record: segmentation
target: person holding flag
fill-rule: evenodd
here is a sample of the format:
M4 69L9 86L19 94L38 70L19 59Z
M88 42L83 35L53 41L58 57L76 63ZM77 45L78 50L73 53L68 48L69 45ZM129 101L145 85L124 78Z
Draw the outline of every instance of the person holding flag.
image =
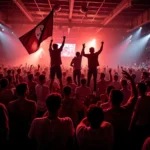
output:
M65 42L66 37L64 36L63 35L63 40L62 44L60 48L58 48L58 44L52 44L53 42L53 40L51 40L49 48L51 62L50 73L50 80L51 78L50 87L50 94L52 91L53 83L55 78L55 74L56 75L59 81L61 90L62 92L63 85L62 80L62 76L61 63L62 65L61 57L61 53L63 49Z

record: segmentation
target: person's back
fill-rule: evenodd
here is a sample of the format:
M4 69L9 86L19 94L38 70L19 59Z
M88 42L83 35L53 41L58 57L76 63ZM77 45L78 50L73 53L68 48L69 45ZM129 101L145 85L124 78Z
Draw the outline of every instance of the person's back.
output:
M132 95L129 99L127 103L125 105L121 106L121 104L123 100L123 94L121 91L117 90L112 90L110 94L110 98L111 106L107 111L106 109L104 113L105 115L105 120L109 122L113 125L114 129L115 140L114 147L117 150L121 149L126 149L127 139L128 130L130 123L131 119L135 104L136 104L137 97L137 93L136 88L134 82L132 78L127 72L123 71L123 73L126 77L126 78L130 80L132 87Z
M131 95L131 91L128 89L128 85L127 80L122 80L121 83L122 88L121 91L123 94L123 98L122 105L126 104Z
M76 84L72 82L72 78L73 77L69 76L67 78L67 84L64 86L70 86L71 88L72 93L71 94L72 97L75 96L75 90L77 87L77 85Z
M46 110L46 99L49 94L49 87L43 84L45 84L45 79L46 81L45 76L46 75L40 75L39 78L39 84L36 86L35 91L36 89L37 103L37 107L39 115L40 116L42 116Z
M91 95L92 93L91 89L90 88L86 86L86 79L81 79L81 86L76 88L75 92L77 97L77 99L78 99L82 102L84 102L86 98L87 97Z
M33 119L35 118L36 114L36 103L33 101L26 99L25 95L27 91L27 84L23 83L22 83L18 85L17 84L16 91L19 97L18 99L13 101L8 104L8 109L10 120L10 138L15 147L19 147L20 146L16 143L21 142L23 144L28 143L26 143L28 139L27 137L28 131L30 127L30 125Z
M113 138L114 140L113 133L113 128L111 124L107 122L103 121L103 113L101 108L94 106L90 106L90 107L87 113L87 118L83 119L79 125L78 125L76 130L77 140L79 147L79 149L84 150L112 150L113 144ZM89 127L88 125L89 123Z
M29 139L36 142L38 150L54 150L52 149L58 150L62 149L64 150L70 148L69 146L72 146L71 141L71 140L74 135L74 131L73 124L71 119L67 117L65 118L60 118L57 116L61 105L61 96L58 94L52 94L47 98L46 103L46 105L49 112L48 115L49 113L48 117L38 118L37 118L33 121L28 135Z
M69 117L71 118L73 122L75 127L76 127L76 126L79 121L78 115L79 111L83 110L82 109L78 103L79 102L75 99L71 97L71 87L67 86L66 87L65 86L63 90L64 96L64 100L63 98L62 103L59 113L59 117Z
M135 111L139 112L138 113L138 116L136 124L138 125L142 125L140 126L144 125L145 127L145 125L149 126L150 124L150 96L146 96L146 95L142 97L139 97L137 105L135 109Z
M97 95L100 96L100 95L105 93L107 86L109 86L110 82L111 84L111 79L110 81L106 81L105 79L105 75L106 74L102 73L100 75L100 81L97 82ZM111 76L111 75L110 74L110 76Z
M35 88L37 84L34 80L33 82L33 74L29 74L28 77L28 82L27 82L29 90L28 94L28 98L31 100L37 101L36 100L36 93Z
M3 103L7 108L8 103L13 100L13 94L12 90L7 88L8 86L8 79L3 78L0 82L0 88L1 86L0 95L0 102Z

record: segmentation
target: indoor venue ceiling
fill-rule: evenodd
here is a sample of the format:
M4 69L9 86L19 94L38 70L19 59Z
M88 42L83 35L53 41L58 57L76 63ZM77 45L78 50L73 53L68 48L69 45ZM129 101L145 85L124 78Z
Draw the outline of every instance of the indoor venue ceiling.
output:
M56 12L54 16L54 20L55 26L59 26L60 27L65 26L71 28L75 27L76 28L84 27L91 28L96 28L101 29L101 27L110 28L123 28L128 29L132 28L132 23L131 25L132 20L139 16L141 14L145 11L149 10L150 6L150 0L126 0L126 2L131 1L131 5L130 5L126 8L118 12L113 11L118 7L122 0L67 0L20 0L25 7L27 11L29 16L32 18L31 20L27 17L25 15L16 4L13 0L0 0L0 11L3 15L4 21L5 23L10 25L13 24L36 24L42 20L52 9L56 3L60 5L61 9L60 11ZM79 10L81 10L81 6L83 6L87 7L87 13L83 13ZM105 19L109 18L115 13L115 17L114 17L105 24Z

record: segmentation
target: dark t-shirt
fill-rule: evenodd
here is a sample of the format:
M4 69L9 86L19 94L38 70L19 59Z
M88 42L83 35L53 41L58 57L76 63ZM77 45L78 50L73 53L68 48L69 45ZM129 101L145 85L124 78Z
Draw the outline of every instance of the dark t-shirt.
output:
M60 66L62 64L61 57L61 53L62 49L61 46L58 50L54 50L50 48L49 51L50 51L51 63L51 67L58 66Z
M91 54L85 54L85 57L89 58L88 59L88 68L94 68L98 66L99 66L98 58L99 54L100 53L95 52L97 53Z

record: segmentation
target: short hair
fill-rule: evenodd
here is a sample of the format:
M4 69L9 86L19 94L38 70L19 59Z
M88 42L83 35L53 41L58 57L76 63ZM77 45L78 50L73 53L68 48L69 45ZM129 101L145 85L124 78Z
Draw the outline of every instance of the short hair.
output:
M119 78L117 74L115 74L114 76L114 80L116 78Z
M128 85L127 80L123 79L121 81L121 85L123 86L127 86Z
M100 76L101 77L105 78L105 73L101 73Z
M144 76L148 77L149 75L149 73L145 71L143 73Z
M142 83L139 83L137 84L140 92L143 93L145 93L147 91L147 87L146 84L141 82Z
M63 91L64 95L69 96L70 95L72 90L70 86L65 86L63 89Z
M16 91L19 96L21 96L25 94L27 90L27 84L25 83L21 83L16 86Z
M150 87L150 81L146 81L146 85Z
M84 85L86 84L86 79L84 78L82 79L81 80L81 84Z
M71 82L72 81L72 77L70 76L67 77L67 82Z
M35 75L36 76L40 76L40 72L36 72Z
M43 74L39 76L39 81L41 82L45 80L46 79L45 74L44 76Z
M117 105L117 106L121 104L123 100L123 93L119 90L112 90L111 93L111 101L112 105Z
M20 73L21 71L21 69L17 69L17 73Z
M33 74L28 74L28 80L31 80L29 81L33 80Z
M93 104L93 105L90 106L87 111L87 118L92 128L95 128L100 127L101 123L104 121L104 115L103 110L99 107Z
M53 48L58 48L58 44L54 43L56 44L53 44Z
M11 72L11 70L7 70L7 73L10 74Z
M76 52L76 55L77 57L80 56L80 52Z
M49 112L54 113L55 113L60 109L61 103L62 98L60 94L56 93L53 93L49 95L46 100L46 105Z
M8 86L9 82L7 78L3 78L3 80L2 78L0 82L1 88L6 88Z
M108 95L110 94L111 90L115 89L114 88L114 86L108 86L106 90Z
M95 50L94 47L90 47L89 49L90 51L94 51Z

